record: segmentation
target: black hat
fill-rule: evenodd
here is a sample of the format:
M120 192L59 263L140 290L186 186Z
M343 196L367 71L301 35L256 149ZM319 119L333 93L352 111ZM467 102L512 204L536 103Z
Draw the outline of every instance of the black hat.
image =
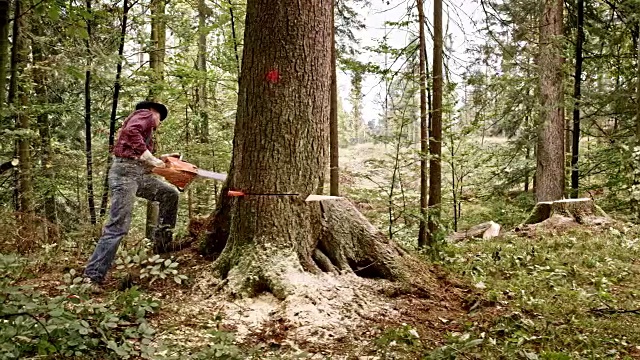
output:
M135 109L137 110L144 109L154 109L160 113L160 121L162 121L167 117L168 113L168 111L165 105L159 103L148 101L142 101L137 104Z

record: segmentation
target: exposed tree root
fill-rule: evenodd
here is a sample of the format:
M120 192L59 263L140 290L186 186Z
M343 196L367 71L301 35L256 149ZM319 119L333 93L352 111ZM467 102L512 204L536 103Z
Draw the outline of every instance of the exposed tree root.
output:
M456 318L467 312L468 304L478 304L478 293L467 285L457 281L433 265L411 255L379 231L346 199L309 202L298 200L262 200L244 199L235 204L222 204L206 225L207 235L202 247L215 257L209 277L197 281L196 287L201 291L206 303L213 303L211 311L222 315L226 324L233 327L240 340L249 338L272 339L276 342L290 342L313 348L324 344L351 343L360 336L373 336L372 331L376 324L399 324L403 315L415 312L400 305L410 301L421 305L420 312L431 318ZM262 211L272 206L277 208L268 210L274 213L281 209L292 215L282 220L254 216L250 209L260 207ZM243 214L241 223L234 217L238 212ZM261 226L261 232L255 232L251 226ZM246 233L255 235L247 241ZM435 324L442 325L437 319Z
M412 260L402 248L394 242L389 240L379 231L345 198L300 204L304 223L301 227L309 230L303 240L284 242L267 239L254 239L247 244L227 236L229 232L224 226L229 225L231 216L225 213L225 204L219 207L205 228L209 230L203 248L206 254L221 254L215 259L214 267L216 274L221 278L228 280L227 288L230 294L240 297L251 297L267 291L282 300L295 292L288 284L295 281L297 274L305 272L313 274L352 274L365 278L408 281L411 276L421 276L409 273L410 264L418 266L418 261Z

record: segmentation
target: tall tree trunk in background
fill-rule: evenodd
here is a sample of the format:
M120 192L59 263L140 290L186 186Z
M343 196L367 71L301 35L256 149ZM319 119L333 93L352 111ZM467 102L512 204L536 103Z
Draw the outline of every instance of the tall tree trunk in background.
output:
M363 116L362 103L363 95L362 91L363 71L362 69L355 69L352 71L351 84L350 100L352 107L352 112L351 121L348 127L349 144L360 144L360 133L363 127ZM336 101L336 108L337 106L337 99ZM340 135L338 134L338 140Z
M91 224L96 225L96 212L94 199L93 182L92 142L91 123L91 68L92 64L91 43L91 39L92 27L91 29L92 15L91 0L86 0L86 9L89 15L89 19L86 20L87 30L87 38L85 43L87 52L87 59L85 77L85 87L84 91L85 97L85 143L87 187L88 203Z
M428 245L433 250L436 245L436 240L435 236L439 223L441 199L441 151L442 129L442 109L443 87L443 38L442 15L442 0L434 0L434 34L433 67L433 112L429 144L429 148L431 157L430 161L429 188Z
M332 5L331 34L331 78L330 101L330 119L329 123L330 129L330 196L339 196L339 141L338 126L337 75L337 55L335 35L335 14L336 0L331 0Z
M198 43L197 66L197 71L199 72L198 81L199 79L198 86L196 90L196 99L198 110L198 114L201 121L199 125L200 130L198 131L201 143L208 143L209 139L209 129L207 106L208 99L207 88L207 59L206 55L207 49L207 37L208 33L206 23L209 12L204 0L198 0Z
M187 105L185 108L185 145L186 149L190 149L190 143L191 137L190 128L191 126L188 114L189 107ZM190 222L193 217L193 204L192 187L187 187L187 200L188 218Z
M48 112L42 112L37 117L37 122L40 139L40 149L42 168L42 172L47 181L45 185L44 201L43 201L45 216L49 223L53 224L57 224L57 212L55 199L57 187L55 173L55 169L53 166L53 155L51 133L51 126ZM44 55L52 55L45 51L40 43L35 42L32 49L34 73L33 78L34 82L35 98L39 104L47 104L50 102L47 87L51 82L49 78L46 70L49 64L44 63L48 60ZM42 37L46 36L46 25L39 19L34 23L33 33L38 37Z
M584 20L584 0L577 0L577 30L576 49L575 64L574 87L573 129L571 168L571 186L572 190L571 195L572 198L578 198L579 194L579 170L578 166L580 133L580 117L581 95L581 82L583 57L582 50L584 39L584 30L583 26Z
M235 27L235 19L233 9L233 5L231 1L232 0L228 0L230 17L231 23L232 36L234 47L234 51L236 62L237 69L238 73L238 78L240 75L240 62L238 48L238 44L236 32Z
M18 72L19 62L19 46L22 40L20 38L21 36L20 21L14 21L12 29L12 38L13 43L11 48L10 63L10 77L8 94L7 99L7 106L16 103L18 77L22 70ZM14 185L13 200L14 210L18 211L20 206L19 203L18 171L14 171ZM20 13L21 9L21 0L16 0L14 3L14 13ZM14 157L18 159L18 142L16 139ZM17 119L13 113L14 121L14 126L17 126Z
M8 62L8 56L7 56L9 44L9 5L10 7L9 0L0 0L0 112L3 110L7 100L6 95L6 81Z
M418 239L418 246L422 247L426 246L428 237L427 236L428 230L427 226L428 204L428 166L427 162L428 146L428 135L426 87L426 48L424 7L423 0L417 0L419 27L419 51L420 101L420 141L421 145L420 176L420 202L421 214Z
M164 18L165 12L165 0L152 0L151 5L151 33L152 47L150 50L150 65L152 72L151 77L150 100L159 102L164 76L164 63L166 43L166 26ZM150 239L153 238L153 233L158 222L159 212L158 203L147 201L147 214L145 236Z
M121 86L120 81L122 70L123 53L127 26L128 12L130 8L127 0L123 0L123 14L120 31L118 54L118 60L114 85L114 89L112 101L112 106L110 116L109 139L109 151L106 170L103 182L103 191L101 199L101 203L99 215L101 219L106 213L109 189L108 182L108 174L113 161L112 153L115 141L117 110Z
M640 146L640 21L639 19L636 25L636 41L635 41L637 54L636 52L636 80L637 81L636 88L636 137L638 146Z
M16 115L16 128L23 131L30 131L30 120L27 113L28 97L27 91L18 77L23 74L29 53L29 49L25 35L29 14L24 10L29 8L28 2L21 0L15 0L15 9L14 16L12 57L11 62L11 76L9 92L9 104L15 103L19 109ZM22 135L17 142L17 154L19 161L18 173L16 191L16 200L17 210L23 215L26 227L31 223L29 217L33 215L34 208L33 199L32 169L31 150L30 152L31 140Z
M537 165L536 178L536 198L537 202L546 201L552 201L562 199L564 192L565 161L564 150L565 122L563 114L563 87L561 46L563 7L563 0L545 0L540 29L540 53L539 58L541 102L540 117L538 128Z
M207 40L208 30L206 25L206 21L211 11L206 5L205 0L198 0L198 35L196 69L198 75L197 85L195 91L195 104L194 113L198 115L197 120L194 125L195 131L194 131L196 143L205 144L209 143L209 125L208 102L207 56ZM197 202L196 212L208 211L208 206L211 195L211 188L206 184L195 184L193 188ZM193 203L190 191L188 192L190 207ZM205 167L204 163L199 165Z

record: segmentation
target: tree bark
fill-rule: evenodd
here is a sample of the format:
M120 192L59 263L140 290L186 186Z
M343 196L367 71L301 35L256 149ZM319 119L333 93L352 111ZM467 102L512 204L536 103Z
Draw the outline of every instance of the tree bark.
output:
M37 117L37 124L40 137L40 152L41 156L42 172L47 181L45 188L44 199L44 208L45 216L50 224L57 224L57 213L55 196L57 188L51 139L51 126L48 112L42 112ZM49 55L39 42L35 42L32 49L34 70L33 76L35 93L38 104L48 104L50 101L47 87L51 80L48 75L45 54ZM33 33L40 38L46 36L46 26L39 18L34 24Z
M164 18L166 5L165 0L152 0L151 5L151 33L152 49L150 49L150 58L151 78L152 78L149 98L152 101L160 101L160 94L163 88L164 70L164 62L166 47L166 26ZM157 203L148 201L147 204L145 236L150 239L153 238L153 234L158 223L159 211Z
M19 71L20 63L20 46L23 42L21 32L21 21L14 21L12 29L12 38L13 43L11 48L10 71L10 78L7 99L7 105L13 105L16 101L18 77L22 70ZM19 202L20 193L19 192L19 170L14 172L14 182L13 203L15 211L18 211L20 207ZM14 13L19 14L21 10L21 0L16 0L14 3ZM18 148L18 141L16 141L14 157L19 159ZM12 115L14 122L14 127L18 125L16 115Z
M291 0L281 0L274 4L272 0L248 0L247 13L232 161L227 182L223 190L218 209L209 226L210 235L204 249L212 253L222 250L214 265L217 274L226 279L226 287L233 295L252 296L263 291L269 291L282 300L295 288L296 273L349 272L368 277L401 278L404 274L400 258L404 253L398 246L384 238L347 200L327 200L319 202L304 202L305 198L316 191L321 173L326 170L328 149L331 75L331 2L319 0L305 0L301 3ZM294 193L300 196L250 196L229 198L226 193L229 188L247 193Z
M338 126L337 75L337 55L335 35L335 12L336 0L331 0L332 5L331 22L331 84L330 125L330 196L339 196L339 141Z
M86 166L87 187L88 205L90 217L90 221L92 225L96 225L96 213L93 186L93 172L92 149L91 116L91 68L92 64L91 45L91 38L92 28L91 26L92 18L91 0L86 0L86 9L89 15L89 18L86 23L87 27L87 38L85 43L87 52L87 68L85 74L85 87L84 91L85 97L85 144Z
M113 160L112 153L115 142L115 133L118 103L121 86L120 81L122 70L123 53L124 49L126 31L127 27L128 12L130 8L128 4L128 0L123 0L123 14L120 32L118 54L118 63L116 68L116 72L114 84L114 89L110 117L109 140L109 153L106 170L103 182L103 191L101 199L101 203L99 215L101 219L106 213L109 189L108 182L108 176Z
M434 0L434 34L433 67L433 112L429 143L430 159L429 189L428 246L434 249L436 245L436 233L440 219L441 191L441 151L442 129L442 109L443 87L443 39L442 16L442 0Z
M428 135L426 87L426 63L425 59L426 55L425 21L423 0L417 0L419 28L419 65L420 87L420 141L421 145L420 162L420 201L421 215L419 227L418 244L420 248L426 246L428 237L427 235L428 197L428 166L427 162L428 146Z
M6 79L8 63L8 58L7 54L9 46L9 6L10 8L9 0L0 0L0 111L3 110L7 100L6 95Z
M199 0L198 5L198 51L197 58L198 84L196 95L197 99L196 99L200 121L198 135L201 143L208 143L209 137L209 130L207 106L207 81L207 63L206 59L207 43L207 37L208 33L206 25L206 20L209 10L206 5L204 0Z
M636 82L637 80L636 89L636 138L638 146L640 146L640 21L639 19L636 25L636 32L637 36L636 41L637 52L636 65Z
M16 128L25 131L31 130L30 119L27 113L28 97L27 91L19 77L24 71L29 52L26 36L25 35L28 17L28 13L23 10L28 8L28 3L21 0L15 0L15 4L13 34L14 43L12 49L11 78L10 82L9 99L10 104L17 103L19 109L16 114ZM26 227L34 210L33 203L32 166L30 146L32 141L26 136L22 136L18 139L17 146L17 153L19 161L16 194L17 211L24 217L23 220Z
M236 65L238 73L238 76L240 76L240 62L238 48L238 44L235 25L235 19L233 9L233 5L231 1L232 0L227 0L229 7L230 18L231 24L232 36L234 47L234 52L236 61Z
M577 0L577 32L576 47L575 66L574 89L573 129L571 169L571 187L572 189L571 198L577 198L579 194L579 170L578 166L579 154L580 128L581 87L582 67L583 57L582 50L584 39L584 30L583 26L584 20L584 0Z
M563 197L565 184L564 179L565 174L564 137L565 123L563 113L563 86L561 46L563 6L562 0L545 0L540 30L540 55L539 59L541 100L540 121L538 129L538 138L536 182L536 197L538 202L559 200Z

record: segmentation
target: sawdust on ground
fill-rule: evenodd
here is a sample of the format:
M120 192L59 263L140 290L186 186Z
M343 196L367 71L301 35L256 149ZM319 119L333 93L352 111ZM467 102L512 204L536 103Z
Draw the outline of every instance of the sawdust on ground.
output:
M388 281L362 278L352 275L331 276L302 273L289 274L289 280L295 291L282 302L268 292L249 299L230 299L219 291L219 280L212 276L211 263L203 259L193 251L185 251L180 256L181 267L187 268L192 280L189 288L174 286L155 289L153 294L162 300L163 305L160 314L152 320L155 327L161 329L159 340L179 343L195 349L208 343L208 330L223 330L233 332L238 343L281 353L294 353L302 351L322 357L330 355L335 359L341 356L369 356L374 354L373 342L386 329L409 325L413 327L422 341L437 346L442 343L447 334L461 330L464 323L475 317L479 319L485 316L485 309L470 315L468 309L479 302L478 294L456 282L448 281L448 275L440 271L436 271L439 283L432 286L433 294L413 294L409 291L394 291L394 284Z

